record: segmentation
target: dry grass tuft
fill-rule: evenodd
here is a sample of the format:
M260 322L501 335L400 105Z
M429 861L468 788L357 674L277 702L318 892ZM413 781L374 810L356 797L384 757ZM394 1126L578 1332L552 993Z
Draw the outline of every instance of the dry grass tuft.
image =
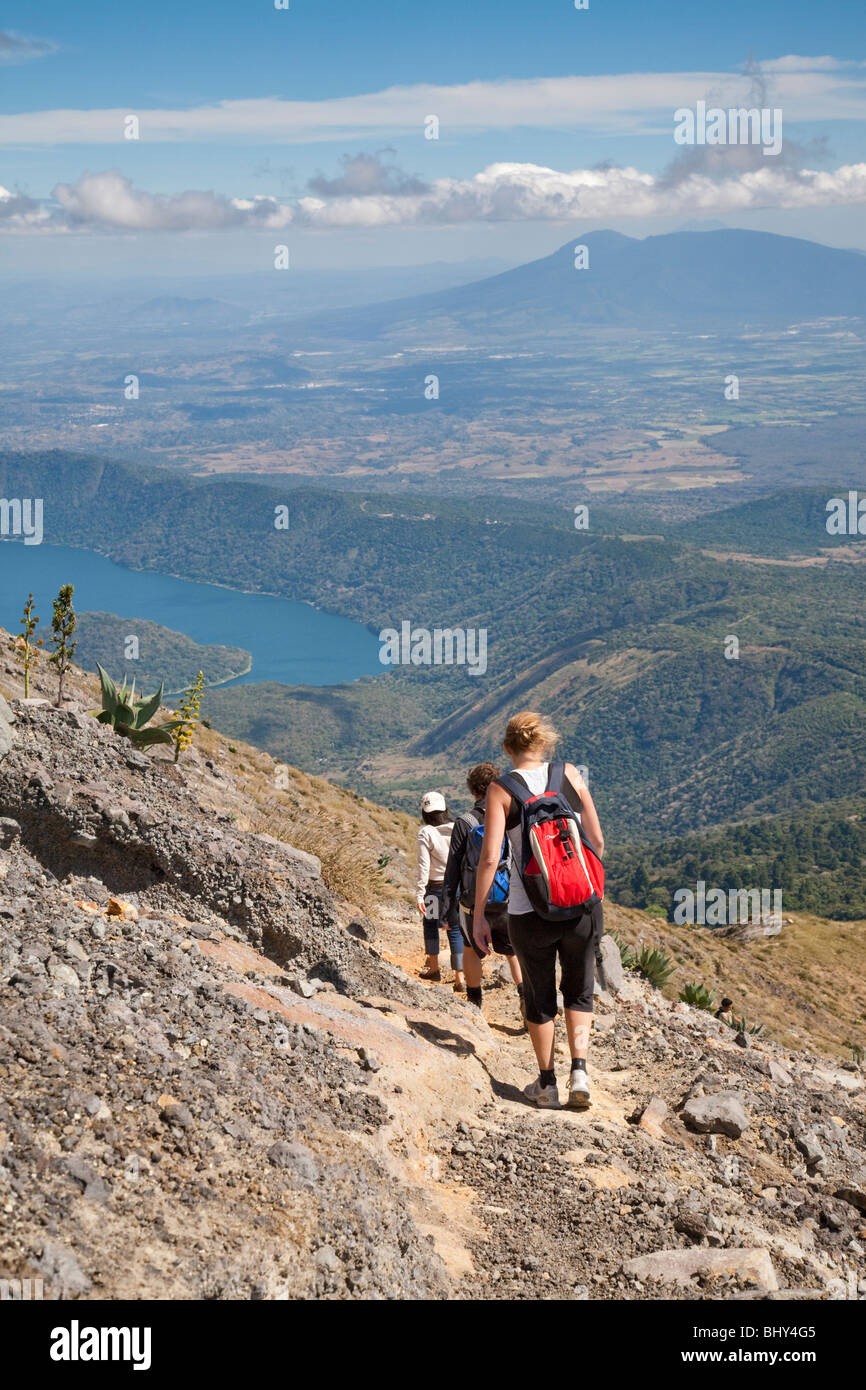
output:
M285 807L275 806L271 809L261 809L251 817L249 829L255 833L268 834L318 858L322 867L322 879L331 892L369 914L385 894L386 883L384 875L371 855L371 851L347 836L331 822L320 816L307 816L302 820L287 818Z
M662 947L679 967L662 993L674 1000L687 982L701 982L714 993L717 1006L724 994L735 1000L735 1013L751 1024L763 1023L767 1036L789 1048L810 1050L851 1059L853 1046L866 1044L866 922L833 922L803 913L792 913L779 936L742 944L716 935L710 928L680 925L605 901L606 927L630 946Z

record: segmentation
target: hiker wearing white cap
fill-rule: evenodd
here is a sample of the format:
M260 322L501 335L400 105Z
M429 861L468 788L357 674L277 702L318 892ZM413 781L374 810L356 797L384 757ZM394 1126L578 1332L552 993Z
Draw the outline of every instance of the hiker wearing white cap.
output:
M423 925L425 950L427 958L426 967L419 978L438 982L441 978L439 963L440 928L446 925L442 911L444 880L453 822L443 795L437 792L428 792L421 799L421 809L423 824L418 833L418 869L416 885L416 899ZM463 940L458 926L447 927L451 956L455 992L463 992Z

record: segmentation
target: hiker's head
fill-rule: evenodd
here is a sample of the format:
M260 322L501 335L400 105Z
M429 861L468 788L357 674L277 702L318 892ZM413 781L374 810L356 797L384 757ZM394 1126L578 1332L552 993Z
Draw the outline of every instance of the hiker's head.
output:
M544 716L536 712L524 711L515 715L509 720L503 742L503 749L513 760L524 755L541 756L552 751L556 743L558 735L552 723Z
M484 762L471 768L467 776L467 786L470 792L476 800L484 799L489 786L500 774L500 769L490 762Z
M448 823L451 819L444 796L437 792L428 792L421 798L421 810L422 818L425 824L437 826Z
M727 1010L733 1007L733 1000L726 997L721 1000L721 1007L723 1010Z

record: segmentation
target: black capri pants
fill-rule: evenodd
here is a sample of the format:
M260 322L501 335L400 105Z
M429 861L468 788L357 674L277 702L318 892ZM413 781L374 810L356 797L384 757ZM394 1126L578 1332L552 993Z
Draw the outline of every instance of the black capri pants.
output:
M532 912L508 916L509 935L521 967L527 1020L538 1025L553 1020L558 1013L556 972L557 956L561 966L561 989L565 1009L592 1013L596 947L604 931L602 906L600 902L576 918L565 922L548 922Z

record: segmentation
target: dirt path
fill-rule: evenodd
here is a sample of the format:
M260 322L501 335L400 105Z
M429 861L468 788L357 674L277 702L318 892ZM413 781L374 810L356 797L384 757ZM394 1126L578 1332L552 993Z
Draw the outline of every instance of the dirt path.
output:
M450 1231L447 1263L465 1282L466 1295L477 1298L580 1298L596 1296L618 1277L623 1254L609 1238L610 1210L626 1206L617 1193L631 1188L636 1176L626 1161L650 1142L627 1121L634 1106L634 1068L618 1061L611 1012L602 1009L590 1060L594 1102L589 1112L536 1110L522 1095L522 1087L538 1073L506 962L494 957L485 964L483 1015L491 1036L492 1050L484 1061L490 1084L437 1145L440 1207L449 1208L459 1229ZM424 963L420 926L395 912L383 925L380 943L386 958L415 978ZM561 1093L569 1071L569 1055L562 1020L557 1025L556 1064ZM442 983L426 985L433 1008L438 994L453 998L453 975L442 951ZM457 997L470 1018L478 1017L463 995ZM621 1029L620 1046L627 1050L631 1029Z
M538 1111L521 1093L537 1069L506 966L496 960L487 963L483 1016L461 996L454 997L443 953L443 984L425 986L432 1016L448 1020L447 1032L423 1034L438 1044L426 1101L418 1087L401 1112L404 1133L410 1113L423 1119L425 1165L415 1192L415 1214L452 1275L455 1298L516 1300L565 1299L709 1300L782 1288L800 1297L857 1297L857 1275L848 1253L866 1233L863 1215L833 1195L836 1182L866 1171L857 1142L865 1100L861 1077L815 1067L815 1061L767 1042L737 1045L734 1034L710 1016L667 999L628 971L616 997L598 996L589 1063L594 1102L588 1111ZM416 978L424 960L420 928L409 916L393 910L382 924L378 946L392 963ZM687 1127L681 1112L685 1098L718 1095L745 1107L743 1132L698 1133ZM802 1136L806 1131L819 1136L828 1176L806 1170ZM557 1025L556 1069L562 1096L570 1065L562 1020ZM637 1276L628 1261L647 1255L660 1274ZM426 1027L417 1015L406 1020L418 1032ZM651 1099L657 1119L641 1119ZM677 1276L685 1263L693 1276Z

